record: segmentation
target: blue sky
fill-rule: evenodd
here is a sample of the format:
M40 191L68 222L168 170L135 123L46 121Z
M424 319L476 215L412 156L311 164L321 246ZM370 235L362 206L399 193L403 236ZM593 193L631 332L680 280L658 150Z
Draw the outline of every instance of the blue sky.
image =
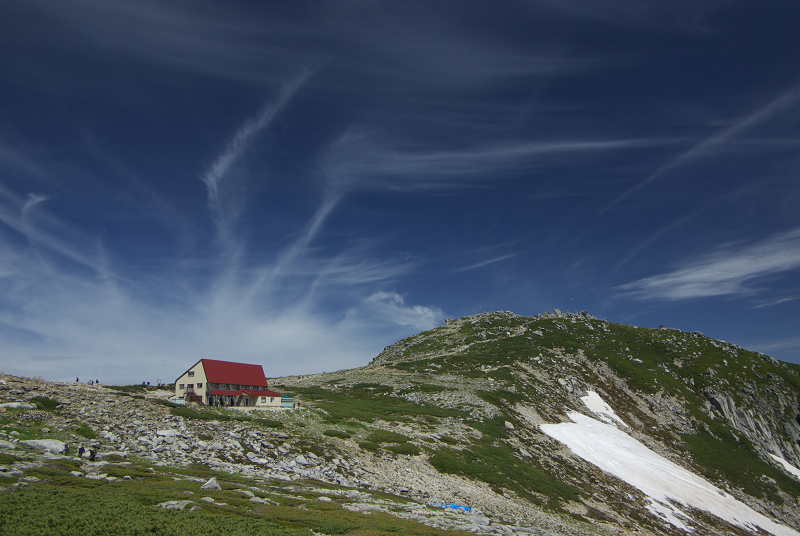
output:
M171 381L200 357L262 363L269 377L363 366L386 345L450 319L496 309L531 315L554 309L588 312L614 322L697 331L796 363L800 362L800 11L798 2L547 1L535 2L245 2L78 0L6 0L0 14L0 371L59 380L94 378L104 382Z

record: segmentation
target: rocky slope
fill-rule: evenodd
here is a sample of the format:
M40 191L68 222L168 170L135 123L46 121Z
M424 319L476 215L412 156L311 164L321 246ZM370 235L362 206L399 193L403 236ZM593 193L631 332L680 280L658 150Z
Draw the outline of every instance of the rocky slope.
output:
M571 423L580 415L595 419L596 427L611 426L671 463L705 478L720 494L778 522L789 531L800 528L800 480L790 471L800 465L800 368L705 336L668 329L652 330L600 321L586 313L572 314L557 311L531 318L498 311L459 319L389 346L366 367L318 375L274 379L272 385L297 397L301 410L249 413L169 406L162 401L170 393L52 383L8 376L0 391L1 402L58 401L57 408L7 409L0 433L0 448L20 450L26 438L89 442L78 433L96 432L101 453L113 452L159 465L186 466L195 463L257 479L308 480L340 485L342 493L358 493L364 512L376 507L371 494L379 490L398 496L388 511L435 527L460 528L484 534L675 534L681 524L699 534L750 534L758 528L695 505L683 505L680 521L658 509L670 508L669 502L655 504L642 487L610 473L544 432L548 425ZM443 503L473 506L470 514L432 508Z

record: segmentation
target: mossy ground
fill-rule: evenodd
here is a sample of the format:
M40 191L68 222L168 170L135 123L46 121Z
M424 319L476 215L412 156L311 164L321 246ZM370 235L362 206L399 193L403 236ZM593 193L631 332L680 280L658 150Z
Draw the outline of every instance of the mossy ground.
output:
M25 471L25 476L40 479L13 491L0 492L0 533L8 536L49 535L149 535L178 536L183 534L285 536L310 535L314 532L332 535L425 534L465 534L432 528L385 513L364 514L351 512L341 507L352 500L338 496L326 502L316 500L323 495L312 491L319 483L303 491L297 489L304 484L295 482L290 493L283 490L289 483L278 481L251 487L256 483L246 478L215 472L201 465L181 469L150 466L143 462L104 466L102 470L110 476L132 476L131 480L104 481L72 476L69 472L78 469L79 462L66 459L48 461L45 466ZM200 508L196 511L165 510L155 505L169 500L193 500ZM217 476L223 490L200 490L200 482L185 477L206 477ZM254 494L278 504L260 505L251 501L236 488L262 489ZM4 455L3 463L12 463L21 459ZM212 497L214 504L199 501L200 497Z

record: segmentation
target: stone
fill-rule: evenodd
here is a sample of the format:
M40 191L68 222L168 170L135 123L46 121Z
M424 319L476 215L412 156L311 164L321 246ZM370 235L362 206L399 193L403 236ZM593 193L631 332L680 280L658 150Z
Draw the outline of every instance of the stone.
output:
M464 521L473 525L481 525L485 526L490 524L490 519L486 517L473 515L468 515L464 517Z
M53 439L46 439L42 440L30 440L20 441L19 444L34 449L47 451L53 453L59 453L63 452L65 444L61 441Z
M177 430L171 429L166 429L164 430L157 430L156 435L164 437L174 437L182 435Z
M209 497L202 497L200 500L207 503L214 503L215 501L213 498Z
M0 440L0 448L9 449L16 449L16 445L13 443L4 440Z
M0 408L19 409L35 409L36 406L27 403L17 402L9 402L0 404Z
M168 501L160 503L156 506L166 509L184 510L187 506L191 505L195 505L194 501L186 500L181 501Z
M510 422L509 421L505 421L504 425L506 429L510 431L515 429L514 425Z
M303 455L299 455L293 460L297 463L301 465L309 465L310 463Z
M207 481L202 487L201 485L201 489L210 490L221 490L221 488L218 482L217 481L216 477L213 477Z

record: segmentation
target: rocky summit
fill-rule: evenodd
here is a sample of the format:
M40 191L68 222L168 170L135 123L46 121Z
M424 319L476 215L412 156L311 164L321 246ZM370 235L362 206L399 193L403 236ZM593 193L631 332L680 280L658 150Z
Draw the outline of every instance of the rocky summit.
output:
M167 475L182 488L138 502L136 508L155 508L170 516L193 516L230 509L312 534L357 534L358 520L382 514L429 532L462 530L482 534L800 534L800 367L708 337L667 328L648 329L607 322L585 313L554 312L530 317L495 311L458 319L388 346L366 367L329 373L272 379L271 386L295 397L301 407L281 410L227 409L170 404L171 391L135 386L87 386L0 374L0 509L14 497L60 486L109 486L109 490L147 483L150 475ZM302 522L294 517L312 506L321 513ZM318 522L349 515L351 525Z

